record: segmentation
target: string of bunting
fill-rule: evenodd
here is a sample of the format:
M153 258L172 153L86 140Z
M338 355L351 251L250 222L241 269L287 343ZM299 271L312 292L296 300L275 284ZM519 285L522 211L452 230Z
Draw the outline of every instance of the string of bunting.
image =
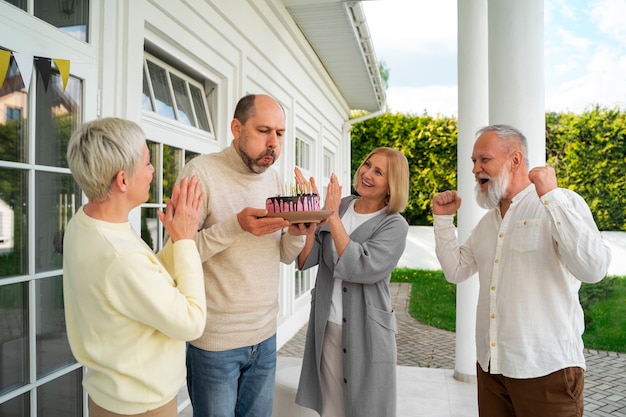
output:
M45 91L47 91L51 74L52 64L53 61L61 76L63 87L63 91L65 91L69 77L70 71L70 60L57 58L41 57L8 50L0 49L0 88L5 80L12 57L14 59L23 81L27 93L28 91L33 69L36 69L42 81Z

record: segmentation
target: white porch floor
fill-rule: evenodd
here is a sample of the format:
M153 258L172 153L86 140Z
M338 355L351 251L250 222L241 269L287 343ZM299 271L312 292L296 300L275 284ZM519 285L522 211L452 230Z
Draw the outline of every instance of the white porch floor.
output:
M453 370L402 366L398 366L397 376L398 380L398 410L397 417L477 417L476 384L457 381L453 377ZM278 356L275 403L273 417L301 417L318 416L311 410L297 406L294 402L296 388L300 371L301 359L297 358ZM192 417L192 410L190 405L179 413L179 417ZM180 396L186 398L187 394L184 387Z

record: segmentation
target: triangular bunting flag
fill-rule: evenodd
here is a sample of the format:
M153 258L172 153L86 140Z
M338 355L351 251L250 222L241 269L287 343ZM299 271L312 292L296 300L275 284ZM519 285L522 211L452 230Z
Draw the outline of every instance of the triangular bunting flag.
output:
M62 78L63 84L63 90L65 91L67 84L70 72L70 60L54 58L54 61L59 71Z
M35 65L38 71L44 86L44 90L47 92L49 82L51 73L51 58L39 57L35 57L34 60Z
M11 52L7 50L0 50L0 88L1 88L3 84L9 67L11 55Z
M13 52L13 55L16 61L19 70L27 93L28 93L33 67L33 55L26 54L17 52Z

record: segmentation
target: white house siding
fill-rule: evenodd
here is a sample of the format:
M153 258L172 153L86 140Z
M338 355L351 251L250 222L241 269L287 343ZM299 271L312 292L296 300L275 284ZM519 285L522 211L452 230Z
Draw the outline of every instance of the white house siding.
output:
M342 126L349 116L349 108L312 49L280 1L189 1L152 0L148 1L108 1L103 3L103 32L102 92L102 114L113 114L140 120L150 137L174 146L185 141L189 149L202 153L214 152L227 146L231 141L230 123L236 102L243 95L249 93L267 93L277 98L285 108L287 133L281 156L275 166L286 182L292 182L295 157L294 136L302 137L311 143L311 175L320 178L323 147L335 152L336 171L345 185L350 183L350 161L349 148L340 144L349 139L343 136ZM140 104L144 40L171 62L187 66L216 85L213 119L215 128L215 141L187 135L180 129L165 129L150 115L142 115ZM294 265L282 267L278 340L279 347L290 338L306 321L309 305L309 292L295 301L293 286Z

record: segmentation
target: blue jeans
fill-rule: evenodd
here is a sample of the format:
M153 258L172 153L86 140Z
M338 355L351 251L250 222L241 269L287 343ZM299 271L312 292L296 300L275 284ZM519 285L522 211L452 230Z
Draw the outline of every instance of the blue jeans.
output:
M223 351L206 351L188 344L186 360L187 368L187 386L193 409L193 417L271 417L273 405L276 365L276 334L257 345Z

